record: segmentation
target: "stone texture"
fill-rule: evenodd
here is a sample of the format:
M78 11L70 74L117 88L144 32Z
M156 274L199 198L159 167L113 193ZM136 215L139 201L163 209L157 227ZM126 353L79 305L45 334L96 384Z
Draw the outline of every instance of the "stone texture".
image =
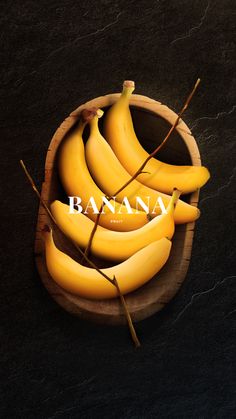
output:
M1 396L0 413L5 418L236 418L235 389L235 321L236 308L235 223L235 117L236 113L235 42L235 0L126 1L122 0L79 1L66 0L6 2L2 8L1 27L1 118L1 178L4 191L2 202L3 272L0 283L1 319ZM164 311L137 325L137 332L143 345L138 351L133 348L126 328L111 328L94 325L70 316L57 306L43 288L35 269L32 249L38 204L19 166L19 159L23 158L39 187L42 181L45 154L52 134L63 119L80 104L89 99L113 91L119 91L123 79L135 79L137 87L136 92L150 96L178 111L198 76L202 79L201 86L184 118L191 128L198 142L204 164L208 166L212 174L211 180L201 193L201 218L197 224L191 263L187 278L179 293Z

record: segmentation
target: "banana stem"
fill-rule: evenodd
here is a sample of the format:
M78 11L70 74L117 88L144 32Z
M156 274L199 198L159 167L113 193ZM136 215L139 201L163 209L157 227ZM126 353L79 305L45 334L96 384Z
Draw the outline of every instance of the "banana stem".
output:
M101 109L91 108L93 109L92 113L96 109L96 113L93 115L91 115L91 110L89 114L89 110L86 112L88 112L88 116L85 115L83 119L84 119L85 123L89 123L90 127L90 132L94 135L98 134L101 135L99 130L98 123L99 119L103 116L104 112Z
M86 125L87 125L87 122L82 120L80 120L79 123L78 127L77 134L82 136L82 134Z
M99 134L100 135L98 124L98 116L96 116L91 120L89 121L90 129L90 133L93 135Z
M121 97L123 97L129 100L129 98L130 98L132 94L135 89L135 85L134 81L133 81L128 80L124 81L123 85L123 89L121 95Z
M77 249L90 266L100 273L100 274L117 288L118 295L121 301L127 321L131 336L134 343L136 347L141 346L140 342L138 338L127 306L126 300L120 290L118 283L114 275L113 279L111 279L98 268L77 245L76 247ZM20 160L21 167L22 167L25 174L34 192L35 192L41 203L47 212L49 216L58 229L60 229L56 221L47 205L43 200L37 188L33 179L29 173L23 161L24 160Z
M174 210L176 206L178 200L181 194L181 193L178 189L174 188L172 195L172 196L169 203L167 207L167 213L172 214L174 213Z

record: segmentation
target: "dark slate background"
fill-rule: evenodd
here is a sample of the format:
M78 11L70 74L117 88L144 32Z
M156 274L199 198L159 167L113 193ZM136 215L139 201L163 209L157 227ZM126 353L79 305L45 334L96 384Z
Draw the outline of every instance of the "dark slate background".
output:
M1 253L4 267L0 282L1 332L1 396L0 411L3 418L236 418L235 341L236 298L235 239L235 200L236 160L235 141L236 91L235 40L236 0L139 0L61 1L5 0L1 5L1 98L1 183L4 189L1 203L2 211L3 244ZM33 246L38 203L19 166L19 159L23 158L39 186L43 180L44 160L49 141L61 121L80 104L91 98L110 92L119 91L124 79L135 79L137 87L136 92L160 100L177 112L198 76L202 79L201 86L184 118L192 129L199 145L203 162L211 171L212 179L200 194L202 215L197 225L191 262L186 280L176 298L160 313L138 324L137 331L143 346L135 351L126 327L106 327L87 323L67 314L53 301L42 286L34 265Z

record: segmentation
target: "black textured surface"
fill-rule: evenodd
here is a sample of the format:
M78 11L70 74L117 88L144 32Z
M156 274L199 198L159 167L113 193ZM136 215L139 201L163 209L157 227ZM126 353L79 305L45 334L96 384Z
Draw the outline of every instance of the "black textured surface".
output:
M236 114L235 41L234 29L236 13L235 0L195 0L83 1L7 1L1 7L1 121L1 182L5 190L2 199L2 255L4 268L0 283L1 325L1 417L9 418L236 418L235 372L236 259L235 254L235 118ZM155 98L177 111L198 76L202 78L202 84L184 118L192 129L200 147L203 163L208 166L212 174L211 180L201 193L202 216L197 225L191 262L187 278L179 293L164 311L137 325L137 332L143 345L138 351L133 348L126 328L112 328L93 325L72 317L57 306L44 289L36 272L32 251L38 204L19 166L19 158L24 159L38 185L42 183L45 154L50 138L61 121L80 104L89 99L113 91L119 91L123 79L135 79L137 87L136 92Z

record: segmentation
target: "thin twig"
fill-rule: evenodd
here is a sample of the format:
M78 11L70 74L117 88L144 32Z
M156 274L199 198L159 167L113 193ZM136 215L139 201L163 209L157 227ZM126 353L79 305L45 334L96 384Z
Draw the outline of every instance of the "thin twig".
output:
M119 296L123 305L128 323L131 335L136 347L137 347L141 346L140 342L138 338L129 312L127 306L125 299L121 292L117 281L115 276L114 275L113 279L116 286L118 290L119 294Z
M88 256L91 248L93 238L98 226L102 211L105 204L104 201L103 202L100 207L99 211L96 217L93 228L90 235L87 245L84 252L85 256ZM110 197L109 198L110 200Z
M26 176L28 179L30 183L32 188L36 194L44 208L55 224L56 224L56 221L47 205L45 203L42 199L40 194L34 182L25 165L23 161L24 160L20 160L20 163L24 171Z
M76 245L77 249L90 266L100 273L101 275L117 288L118 295L121 301L127 321L131 336L136 347L141 346L140 342L138 338L127 306L126 300L120 290L116 277L114 275L113 279L110 278L92 262L82 250ZM20 163L27 178L33 190L36 194L40 201L42 205L55 225L59 228L59 227L53 215L47 205L43 200L35 184L24 163L21 159Z
M151 158L155 157L155 156L165 144L174 130L177 126L181 117L185 111L188 107L197 89L200 82L200 79L198 78L191 92L187 98L184 104L184 105L178 114L176 119L174 123L171 127L169 131L166 136L160 144L146 159L140 167L130 179L111 196L116 196L122 191L134 180L142 173L146 173L143 170L148 162ZM85 250L85 254L88 255L90 251L92 243L93 238L95 234L99 221L101 215L99 210L99 212L97 215L93 229L91 232L89 240L87 246ZM104 204L102 207L103 208Z

